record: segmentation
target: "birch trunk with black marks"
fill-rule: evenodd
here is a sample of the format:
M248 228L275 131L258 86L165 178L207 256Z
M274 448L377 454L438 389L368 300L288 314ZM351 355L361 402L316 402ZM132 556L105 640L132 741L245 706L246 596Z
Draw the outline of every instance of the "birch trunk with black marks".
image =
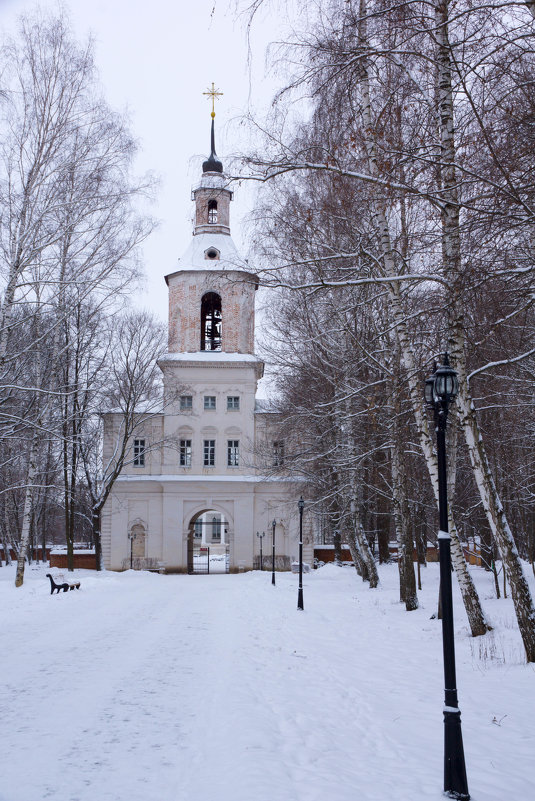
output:
M369 573L367 565L362 555L359 544L357 540L354 526L352 522L347 528L347 540L350 553L356 570L363 580L364 581L369 581Z
M438 464L426 417L422 407L422 387L420 386L419 375L407 326L407 320L401 297L399 280L388 283L389 303L395 325L393 329L399 346L413 412L422 450L430 477L438 508ZM451 532L452 561L455 568L472 635L477 636L485 634L490 628L486 621L476 589L469 572L454 526ZM371 112L371 102L368 69L366 60L362 58L360 81L361 100L364 129L368 134L365 138L369 174L375 177L379 174L373 133L374 128ZM374 211L374 223L379 236L384 273L386 277L398 275L388 225L386 204L377 193ZM366 48L366 0L360 0L360 21L359 36L362 49Z
M449 280L451 317L450 328L450 348L459 379L458 407L475 479L493 535L509 577L516 614L528 661L535 662L535 610L527 581L523 573L521 561L492 475L470 392L466 363L465 327L462 300L462 268L460 224L460 202L455 165L454 109L452 83L452 57L449 39L449 0L439 0L435 6L435 32L438 90L438 120L441 150L440 154L442 189L442 255L445 274Z
M22 586L24 579L24 575L25 561L28 550L33 512L33 505L35 485L35 481L37 473L37 461L38 437L37 431L34 431L30 448L28 468L27 473L23 517L16 572L15 583L16 588Z
M352 483L352 496L353 500L351 514L352 520L352 524L351 528L354 533L355 540L364 563L367 573L367 578L371 589L378 587L379 579L377 567L375 560L367 539L365 533L360 512L360 491L354 480Z

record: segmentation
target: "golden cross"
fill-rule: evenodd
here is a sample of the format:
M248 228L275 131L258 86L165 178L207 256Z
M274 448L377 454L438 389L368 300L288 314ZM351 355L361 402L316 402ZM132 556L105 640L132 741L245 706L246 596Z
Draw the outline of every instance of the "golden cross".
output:
M212 110L211 115L213 119L215 116L215 99L223 95L223 93L215 89L215 85L212 81L212 88L202 94L208 96L212 99Z

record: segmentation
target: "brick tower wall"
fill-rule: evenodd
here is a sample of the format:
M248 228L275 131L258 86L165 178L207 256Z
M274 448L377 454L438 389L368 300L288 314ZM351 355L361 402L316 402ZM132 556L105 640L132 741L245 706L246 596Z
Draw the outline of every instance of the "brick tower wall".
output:
M182 271L169 278L169 352L196 352L200 350L201 342L201 299L206 292L216 292L221 296L222 324L222 351L229 352L254 354L254 308L256 281L252 274L235 271L229 271L224 273L212 271Z
M195 225L197 232L201 225L204 229L208 225L208 230L217 231L222 230L222 232L229 233L230 229L230 202L232 198L232 194L228 189L206 188L198 188L194 193L196 206L195 219ZM208 219L208 204L211 199L217 201L217 224L209 224Z

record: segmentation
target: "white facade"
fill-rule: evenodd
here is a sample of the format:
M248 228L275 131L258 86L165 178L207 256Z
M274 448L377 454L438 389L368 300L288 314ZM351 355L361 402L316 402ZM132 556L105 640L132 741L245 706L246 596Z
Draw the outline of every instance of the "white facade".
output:
M255 400L257 383L263 372L263 362L254 355L254 303L257 279L240 258L230 235L229 207L232 196L215 155L212 138L212 156L204 163L202 180L192 194L197 211L193 239L174 272L165 278L169 288L169 351L158 362L163 374L164 398L162 414L152 415L136 433L129 462L116 482L103 514L102 531L104 566L118 570L129 566L131 543L137 566L164 564L166 571L191 571L197 548L210 547L211 553L224 555L230 571L259 567L260 539L255 532L267 532L263 540L264 566L270 565L272 524L275 519L276 567L288 569L298 554L298 520L296 487L282 471L265 470L272 453L275 463L281 454L272 423L276 417ZM112 454L114 414L105 417L104 458ZM313 545L307 529L304 539L304 561L313 561Z

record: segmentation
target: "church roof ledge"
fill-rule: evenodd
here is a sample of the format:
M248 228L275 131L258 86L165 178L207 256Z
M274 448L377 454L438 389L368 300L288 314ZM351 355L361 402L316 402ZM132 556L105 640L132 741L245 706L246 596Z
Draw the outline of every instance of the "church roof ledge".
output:
M253 354L221 351L200 351L196 352L173 352L162 355L158 360L159 363L172 362L203 362L216 363L223 362L232 363L247 362L255 364L262 364L263 360Z
M195 475L167 474L159 474L131 475L120 474L116 480L118 482L153 482L157 483L178 482L192 482L201 483L205 482L232 483L256 483L273 482L282 483L295 481L295 477L256 475L225 475L221 474L215 475L193 474Z

